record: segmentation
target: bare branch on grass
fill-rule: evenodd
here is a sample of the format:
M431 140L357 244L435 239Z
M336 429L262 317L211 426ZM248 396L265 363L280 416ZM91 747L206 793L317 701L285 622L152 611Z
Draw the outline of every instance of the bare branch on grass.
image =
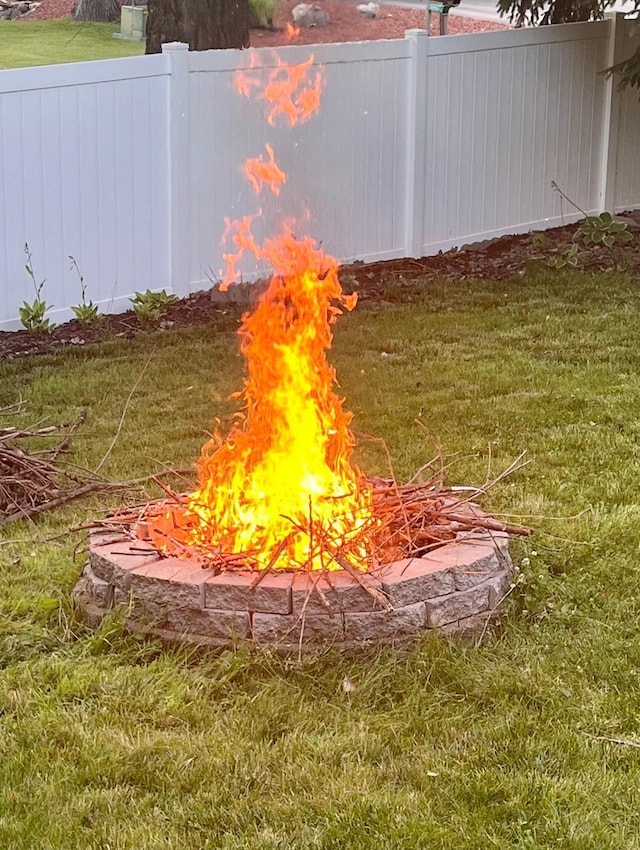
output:
M640 749L640 742L634 740L619 738L604 736L594 735L581 730L580 733L585 737L591 740L609 743L617 745L631 747L631 748Z
M153 349L144 365L129 394L125 403L116 432L104 456L94 470L94 474L97 474L109 457L116 444L123 426L130 403L155 353Z

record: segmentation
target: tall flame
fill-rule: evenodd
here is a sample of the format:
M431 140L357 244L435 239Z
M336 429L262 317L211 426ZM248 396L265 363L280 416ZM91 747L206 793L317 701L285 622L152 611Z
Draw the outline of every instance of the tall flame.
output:
M311 239L297 240L288 229L278 239L266 242L263 251L276 271L255 312L245 315L240 332L241 349L247 360L248 374L241 395L244 402L244 415L223 443L213 438L204 448L199 463L200 488L189 499L188 508L199 520L188 542L198 548L214 546L221 552L260 551L264 565L281 566L339 567L332 553L361 533L369 521L369 492L360 486L360 476L350 462L354 440L348 428L351 418L334 392L335 372L325 357L332 340L331 324L340 312L339 304L350 310L355 302L343 295L338 279L336 262L314 247ZM354 565L360 566L366 552L358 544Z
M354 440L349 427L352 418L334 392L336 375L325 354L332 344L332 326L343 309L352 310L357 298L343 294L338 278L338 262L325 254L308 238L296 239L290 223L284 226L281 235L258 245L251 232L251 215L238 222L227 221L226 235L238 250L225 254L227 270L223 287L236 278L235 265L246 250L266 261L275 272L255 311L244 315L240 330L241 348L247 362L247 375L240 395L244 408L225 440L216 436L204 446L198 465L199 487L186 501L187 547L219 553L246 553L258 568L286 568L335 569L347 567L367 568L367 531L372 525L371 494L351 460ZM310 78L313 55L306 63L291 68L279 63L261 90L258 78L242 74L237 82L239 92L248 95L257 90L267 104L267 120L272 123L282 115L291 125L308 119L319 105L321 82L319 73ZM266 188L277 194L287 178L277 164L273 149L267 144L266 155L247 160L244 173L257 193Z

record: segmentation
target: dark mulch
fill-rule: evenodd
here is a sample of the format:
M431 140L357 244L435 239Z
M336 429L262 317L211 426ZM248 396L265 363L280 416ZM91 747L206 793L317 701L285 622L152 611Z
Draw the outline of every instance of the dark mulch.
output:
M570 244L577 225L544 231L545 246L535 245L531 234L504 237L419 259L399 259L368 264L358 263L342 267L340 275L345 291L357 290L361 301L383 301L410 302L420 295L421 288L415 283L438 279L454 282L468 280L499 280L521 275L534 264L545 267L546 259L562 255ZM132 338L150 327L141 326L133 310L121 314L107 315L98 326L83 327L76 320L57 326L50 333L36 334L25 331L0 332L0 359L10 359L22 356L51 353L64 348L83 347L93 343L115 338ZM194 293L170 306L156 330L215 324L231 327L250 300L256 288L243 284L221 294L216 289ZM593 273L616 267L635 275L640 275L640 213L628 213L626 219L635 236L632 242L612 248L592 247L581 261L580 268Z

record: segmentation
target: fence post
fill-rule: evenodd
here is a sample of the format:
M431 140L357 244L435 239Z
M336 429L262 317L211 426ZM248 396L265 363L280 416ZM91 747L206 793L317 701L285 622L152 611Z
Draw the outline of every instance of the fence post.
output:
M618 148L618 140L620 121L620 106L621 96L617 86L617 81L614 76L606 77L603 110L603 123L602 144L600 160L600 174L598 204L600 211L614 211L615 203L615 185L617 168ZM610 23L610 30L607 57L607 68L623 60L624 46L623 13L612 13L605 15Z
M182 298L189 293L189 244L190 222L189 189L190 182L189 129L189 64L188 45L179 41L162 44L162 53L167 55L169 60L169 101L168 108L170 207L169 211L170 243L170 268L172 292Z
M405 152L407 164L405 218L405 236L406 255L410 257L420 257L425 240L424 231L425 193L426 167L422 143L426 135L428 116L427 91L427 64L429 44L428 31L419 29L405 31L405 36L411 43L411 55L407 94L407 119Z

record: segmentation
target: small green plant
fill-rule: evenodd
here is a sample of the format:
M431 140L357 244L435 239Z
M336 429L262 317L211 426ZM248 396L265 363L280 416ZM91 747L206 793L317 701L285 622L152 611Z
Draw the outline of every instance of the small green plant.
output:
M38 283L33 267L32 256L28 243L25 242L23 251L26 257L25 270L31 279L35 292L36 296L33 302L24 301L22 307L19 308L19 314L22 325L26 330L36 333L48 333L56 326L45 315L49 307L41 297L42 292L46 279L43 279Z
M586 245L598 245L602 244L609 248L618 243L627 243L633 240L633 236L629 231L626 222L615 221L609 212L604 212L597 216L587 216L575 232L574 239L582 239Z
M546 264L551 268L560 269L568 267L577 268L589 256L588 252L580 249L577 243L574 242L570 244L562 246L556 255L546 257Z
M548 247L548 240L547 235L543 232L535 232L532 237L532 243L533 247L539 250L546 250Z
M148 288L144 293L136 292L135 297L130 299L135 313L141 325L150 325L157 324L166 313L170 305L178 301L177 295L167 294L164 289L159 292L153 292Z
M71 269L75 269L80 281L81 291L81 304L71 307L74 314L82 326L85 327L98 324L105 318L99 314L99 308L90 299L87 303L86 296L86 287L83 276L75 258L70 255Z
M633 237L624 221L616 221L608 211L596 216L588 214L564 193L554 180L550 186L584 216L573 235L571 243L558 246L555 250L550 247L548 239L544 233L537 233L532 236L532 246L542 253L531 257L535 261L543 260L548 267L558 269L569 267L578 268L592 256L596 256L593 249L605 247L611 256L612 266L620 271L633 266L633 257L626 256L621 246L632 241Z

